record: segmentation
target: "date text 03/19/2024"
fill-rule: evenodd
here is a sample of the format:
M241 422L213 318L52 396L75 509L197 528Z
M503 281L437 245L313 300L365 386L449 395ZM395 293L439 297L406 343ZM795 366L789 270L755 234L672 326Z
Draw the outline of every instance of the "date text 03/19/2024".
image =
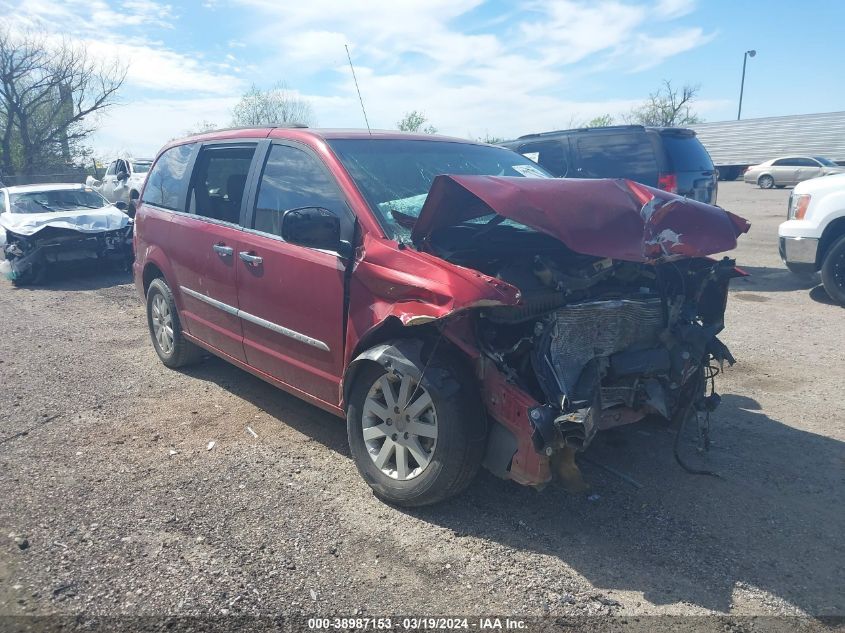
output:
M483 617L473 618L451 617L405 617L401 618L379 617L358 617L308 618L308 626L309 630L351 630L356 631L377 630L410 630L414 631L429 630L524 630L528 627L524 620L517 618Z

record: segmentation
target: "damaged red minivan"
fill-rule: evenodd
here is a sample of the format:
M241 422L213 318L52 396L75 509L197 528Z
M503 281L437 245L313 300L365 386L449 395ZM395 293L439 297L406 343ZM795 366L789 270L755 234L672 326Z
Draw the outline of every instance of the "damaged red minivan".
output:
M741 274L731 260L706 257L732 249L750 224L727 211L624 180L553 179L533 162L508 149L456 139L389 132L337 131L277 127L216 132L173 142L160 152L149 174L135 220L135 281L144 297L153 346L166 367L184 366L209 351L277 386L347 420L349 448L362 476L382 500L409 506L434 503L462 491L482 464L499 476L538 487L569 466L575 451L585 450L598 431L653 415L675 420L714 407L719 397L705 392L715 365L734 359L716 336L722 328L729 280Z

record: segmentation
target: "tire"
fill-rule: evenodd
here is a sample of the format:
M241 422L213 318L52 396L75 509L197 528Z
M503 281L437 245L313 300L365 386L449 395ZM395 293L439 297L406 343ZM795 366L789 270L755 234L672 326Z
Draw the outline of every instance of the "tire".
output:
M775 185L774 179L771 175L765 174L759 177L757 181L758 186L762 189L772 189Z
M12 279L12 284L17 287L22 287L42 284L46 280L47 274L46 264L40 263L38 264L34 264L24 273Z
M463 491L475 476L482 461L486 444L486 423L477 389L467 387L475 384L475 379L456 359L451 361L447 354L437 354L431 359L420 384L412 377L403 375L397 370L389 372L377 363L369 363L360 370L351 389L347 414L347 427L350 450L360 474L381 500L398 506L415 507L438 503ZM399 412L391 424L375 413L374 402L386 403L385 380L397 405L403 397L403 382L409 380L405 393L406 406L392 410ZM383 466L376 464L389 442L393 442ZM400 452L406 454L404 480L399 458ZM428 461L423 467L416 456L421 450ZM419 373L423 371L416 361L409 361ZM429 429L417 436L412 429ZM385 405L381 411L383 415L391 415ZM401 419L406 411L411 414L411 418ZM368 439L364 437L365 428L370 429ZM431 439L432 425L436 437ZM425 405L427 395L431 404Z
M830 298L840 305L845 306L845 235L844 235L834 242L825 255L821 270L821 277L824 288Z
M172 292L166 283L162 278L156 278L151 282L147 292L147 316L148 326L154 348L163 364L170 368L182 367L199 361L202 356L202 350L184 337Z

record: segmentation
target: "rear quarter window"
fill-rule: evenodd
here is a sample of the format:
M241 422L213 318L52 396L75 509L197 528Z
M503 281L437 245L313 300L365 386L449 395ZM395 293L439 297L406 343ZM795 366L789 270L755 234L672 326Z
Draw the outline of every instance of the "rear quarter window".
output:
M579 158L579 167L578 176L584 178L625 178L656 187L658 174L657 158L651 141L645 133L608 134L600 133L586 133L578 138L577 143Z
M669 164L672 170L677 172L688 171L708 171L713 170L713 164L709 155L700 141L694 136L661 135L662 140Z
M170 148L159 157L149 174L146 185L144 189L142 202L173 210L184 211L188 176L187 169L195 144L187 144Z

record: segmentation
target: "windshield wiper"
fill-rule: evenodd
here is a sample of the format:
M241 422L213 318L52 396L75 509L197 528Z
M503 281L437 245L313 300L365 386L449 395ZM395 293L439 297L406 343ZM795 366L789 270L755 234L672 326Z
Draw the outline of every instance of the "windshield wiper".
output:
M55 212L57 210L45 203L41 202L37 200L33 200L33 202L34 202L43 208L51 212Z

